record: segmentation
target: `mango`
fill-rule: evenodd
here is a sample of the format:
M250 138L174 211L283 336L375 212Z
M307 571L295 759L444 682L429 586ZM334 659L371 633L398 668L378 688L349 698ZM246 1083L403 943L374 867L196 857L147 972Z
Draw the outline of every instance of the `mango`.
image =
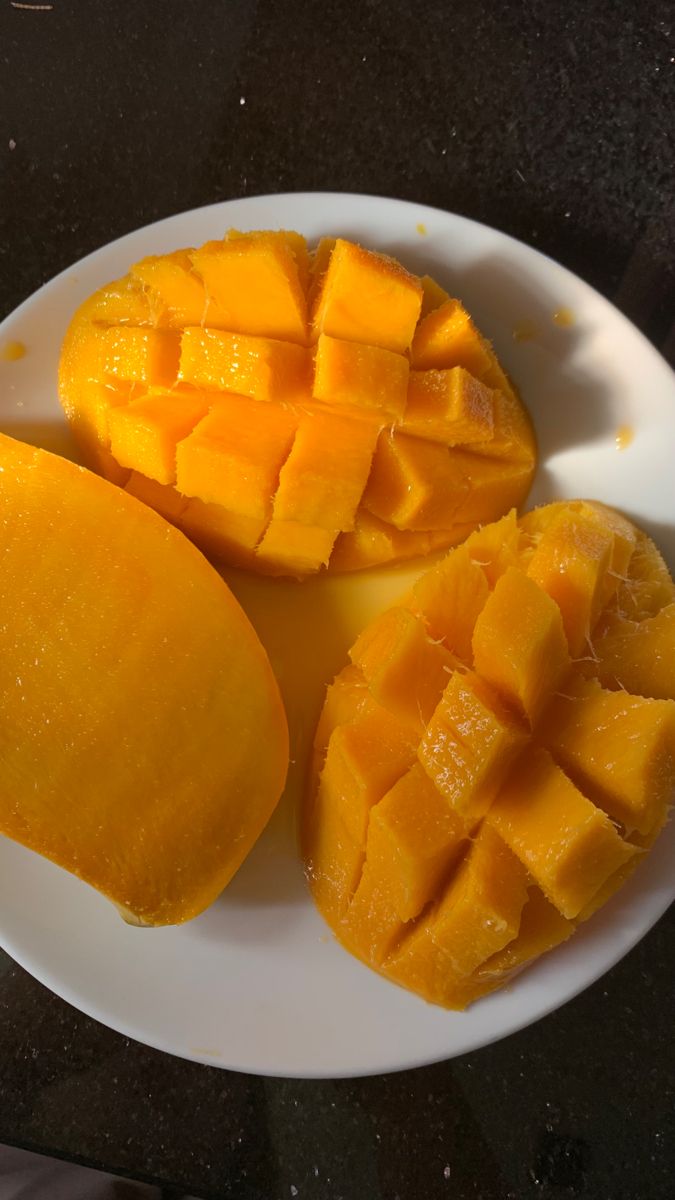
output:
M0 531L3 622L0 631L0 690L4 715L3 752L0 761L0 832L45 856L103 893L135 924L178 924L197 915L221 893L262 831L280 796L288 766L286 717L270 664L250 623L221 578L184 536L131 494L62 459L2 436L0 440Z
M315 738L314 765L303 812L302 839L310 888L319 909L345 947L382 975L436 1004L459 1010L509 982L537 958L564 942L609 899L645 858L668 818L675 781L675 610L671 579L653 543L620 514L592 501L563 501L540 508L518 520L515 511L478 529L421 576L398 604L378 616L358 635L348 663L329 687Z
M265 574L304 576L322 571L351 571L422 555L459 543L479 523L492 521L525 499L537 460L530 419L490 347L463 308L428 277L420 280L391 258L342 239L323 238L311 252L302 235L289 231L230 232L222 240L141 259L125 278L97 292L76 312L63 344L59 373L59 395L87 464L123 488L132 474L176 490L177 502L144 483L143 500L173 514L171 520L209 556Z

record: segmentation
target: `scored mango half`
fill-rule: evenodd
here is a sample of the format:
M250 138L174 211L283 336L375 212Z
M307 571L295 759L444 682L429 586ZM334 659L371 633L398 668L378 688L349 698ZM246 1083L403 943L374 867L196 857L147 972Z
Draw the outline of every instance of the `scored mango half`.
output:
M323 239L312 252L297 232L229 233L223 240L140 260L125 278L98 291L76 312L62 348L59 377L60 398L87 464L161 513L210 555L260 572L301 576L326 568L344 571L400 560L458 543L477 523L493 520L525 499L535 467L536 447L529 418L489 344L460 303L427 277L419 279L391 258L342 239Z
M377 617L355 640L348 664L330 685L316 733L312 781L303 815L303 851L314 901L344 946L381 974L442 1006L459 1009L504 984L541 954L563 942L617 890L652 844L665 823L675 784L675 584L651 539L614 511L594 503L573 500L541 507L518 521L514 512L480 529L421 577L400 604Z

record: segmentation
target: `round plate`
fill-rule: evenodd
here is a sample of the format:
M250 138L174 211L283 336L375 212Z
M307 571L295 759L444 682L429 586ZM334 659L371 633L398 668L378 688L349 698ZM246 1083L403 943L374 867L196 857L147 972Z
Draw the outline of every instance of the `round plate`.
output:
M144 931L126 926L101 896L43 859L5 839L0 839L0 943L38 980L83 1011L128 1036L185 1058L258 1074L335 1077L408 1068L457 1055L502 1037L549 1013L598 978L638 941L663 912L675 893L672 868L675 822L668 827L644 865L614 899L566 945L546 956L512 985L459 1014L442 1011L385 981L347 954L334 940L310 901L297 853L292 818L298 774L271 824L227 891L203 916L183 927ZM427 271L466 303L517 383L536 423L541 459L531 503L567 496L595 497L619 507L654 534L672 564L674 558L672 452L675 441L675 377L646 339L602 297L554 261L494 230L448 213L387 199L333 194L293 194L237 200L182 214L133 233L92 254L42 288L0 326L0 352L9 339L25 343L28 353L17 362L0 361L1 429L51 449L73 452L55 394L60 342L75 306L95 288L123 274L137 258L220 237L229 228L295 228L311 238L337 233L394 254L415 271ZM411 570L357 575L327 591L322 581L274 586L243 575L227 574L258 628L280 677L295 734L295 773L321 688L340 665L357 628L400 591ZM616 436L625 426L630 445L620 452Z

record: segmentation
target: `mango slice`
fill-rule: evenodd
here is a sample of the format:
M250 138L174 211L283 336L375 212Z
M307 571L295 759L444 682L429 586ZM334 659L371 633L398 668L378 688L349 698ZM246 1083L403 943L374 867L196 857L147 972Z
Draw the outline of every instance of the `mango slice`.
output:
M0 440L0 531L3 622L0 631L0 687L4 716L3 750L0 759L0 831L58 864L104 893L135 923L157 925L180 923L203 911L228 883L264 827L282 791L288 760L286 721L276 682L264 651L247 618L220 577L184 537L133 496L67 461L2 436Z
M613 895L646 855L666 821L675 785L675 646L675 608L670 577L653 543L621 515L595 502L571 501L547 505L518 520L514 511L474 532L417 580L408 595L365 627L350 650L350 661L329 688L317 730L313 771L303 815L302 840L310 887L318 907L346 948L387 978L440 1005L460 1009L508 983L531 963L566 940Z
M170 502L163 493L143 485L145 501L173 514L171 520L211 557L267 574L304 576L324 570L347 571L406 559L459 543L478 523L491 521L523 501L535 470L536 448L529 418L491 349L462 306L429 279L420 280L393 259L342 239L324 238L311 252L302 235L289 231L229 232L223 240L146 258L133 265L128 276L96 293L76 313L62 347L59 394L87 464L123 487L132 475L151 479L195 503Z

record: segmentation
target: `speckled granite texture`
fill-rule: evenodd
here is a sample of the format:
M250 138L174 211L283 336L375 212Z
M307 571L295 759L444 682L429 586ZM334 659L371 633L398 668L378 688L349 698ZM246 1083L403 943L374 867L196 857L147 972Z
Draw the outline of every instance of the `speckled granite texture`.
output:
M495 5L437 0L310 4L303 0L174 0L96 4L59 0L36 12L2 0L0 7L0 316L81 255L148 221L214 200L264 192L317 189L374 192L432 203L494 225L553 255L612 298L671 359L675 358L675 160L672 137L675 102L675 34L666 5L649 0L593 0L582 7L546 0ZM0 1138L207 1197L318 1200L564 1200L672 1200L675 1175L675 1058L672 1039L674 918L672 912L621 965L565 1009L505 1042L450 1063L390 1077L338 1082L287 1082L232 1075L162 1056L103 1029L45 991L4 957L0 961Z

